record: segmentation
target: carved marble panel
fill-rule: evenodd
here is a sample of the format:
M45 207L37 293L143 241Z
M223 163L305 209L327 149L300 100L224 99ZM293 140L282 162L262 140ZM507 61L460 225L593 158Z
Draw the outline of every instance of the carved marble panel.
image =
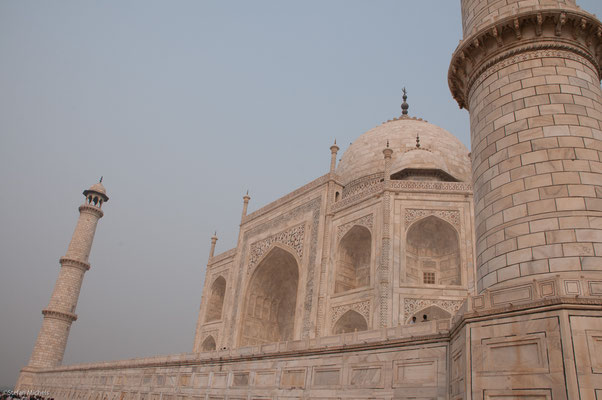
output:
M351 310L355 311L362 315L368 323L370 320L370 315L371 301L369 300L359 302L332 307L331 314L331 322L333 323L337 321L340 317L348 311Z
M420 209L409 208L405 210L405 228L407 229L414 221L430 216L435 216L443 220L449 222L453 226L460 232L460 212L456 210L442 210Z
M267 238L251 244L250 247L250 252L247 273L250 273L255 267L259 261L271 247L275 243L280 243L288 246L292 248L300 259L303 257L303 251L305 228L305 224L301 224L294 227L278 233Z
M418 311L426 308L430 306L434 305L448 312L453 316L457 312L463 303L465 301L463 300L430 299L414 298L405 298L403 303L404 317L404 321Z
M373 214L370 214L339 226L337 229L337 242L339 242L344 235L354 226L359 225L363 226L367 228L372 232L373 226Z

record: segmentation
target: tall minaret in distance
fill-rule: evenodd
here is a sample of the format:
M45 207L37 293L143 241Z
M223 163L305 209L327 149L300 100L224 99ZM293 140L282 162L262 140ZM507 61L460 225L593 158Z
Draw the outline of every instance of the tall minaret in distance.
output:
M75 311L84 275L90 267L88 260L98 221L103 216L102 205L109 200L101 180L83 192L85 199L84 203L79 208L80 215L74 232L66 253L60 260L61 268L49 304L42 312L44 316L43 323L36 342L28 365L24 370L36 368L49 368L61 365L71 325L77 318Z

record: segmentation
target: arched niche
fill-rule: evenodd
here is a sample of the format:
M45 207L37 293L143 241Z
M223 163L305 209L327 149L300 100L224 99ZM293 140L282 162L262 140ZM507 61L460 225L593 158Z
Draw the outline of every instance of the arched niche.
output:
M209 322L219 320L221 320L222 316L223 307L226 288L226 280L220 275L212 284L205 318L205 322Z
M358 288L370 285L370 276L371 244L372 240L370 231L365 227L357 225L351 228L344 236L339 243L337 252L335 272L335 285L334 292L339 293Z
M357 312L353 310L349 310L341 316L335 324L333 328L333 333L336 334L348 333L349 332L364 331L368 329L366 319L362 315Z
M293 340L297 300L297 294L299 279L299 270L297 261L291 253L279 247L274 247L257 266L250 280L245 298L245 305L246 309L241 327L239 341L241 346L281 341Z
M201 346L201 350L204 352L212 351L216 350L216 343L214 338L210 335L204 340Z
M455 229L447 222L434 216L428 216L410 226L406 238L406 278L408 282L421 285L461 285L460 252L458 235Z
M417 312L413 315L406 321L409 323L416 323L426 321L445 319L448 319L452 317L450 313L435 305L433 305L428 307Z

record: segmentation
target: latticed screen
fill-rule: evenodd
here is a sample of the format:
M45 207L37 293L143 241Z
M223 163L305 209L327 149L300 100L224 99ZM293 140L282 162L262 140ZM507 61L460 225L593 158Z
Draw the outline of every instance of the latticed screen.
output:
M435 273L433 272L424 272L423 275L423 283L426 284L435 284Z

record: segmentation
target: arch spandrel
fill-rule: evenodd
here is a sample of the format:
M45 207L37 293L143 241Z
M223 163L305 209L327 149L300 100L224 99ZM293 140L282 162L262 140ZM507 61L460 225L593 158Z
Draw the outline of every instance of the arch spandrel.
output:
M417 311L406 320L406 323L410 324L414 322L423 322L435 320L448 319L452 317L451 313L436 305L428 305L430 306L421 309ZM412 319L415 318L415 320Z
M333 334L338 334L354 332L364 331L368 329L368 325L366 319L361 314L356 311L352 310L348 310L337 320L333 327Z

